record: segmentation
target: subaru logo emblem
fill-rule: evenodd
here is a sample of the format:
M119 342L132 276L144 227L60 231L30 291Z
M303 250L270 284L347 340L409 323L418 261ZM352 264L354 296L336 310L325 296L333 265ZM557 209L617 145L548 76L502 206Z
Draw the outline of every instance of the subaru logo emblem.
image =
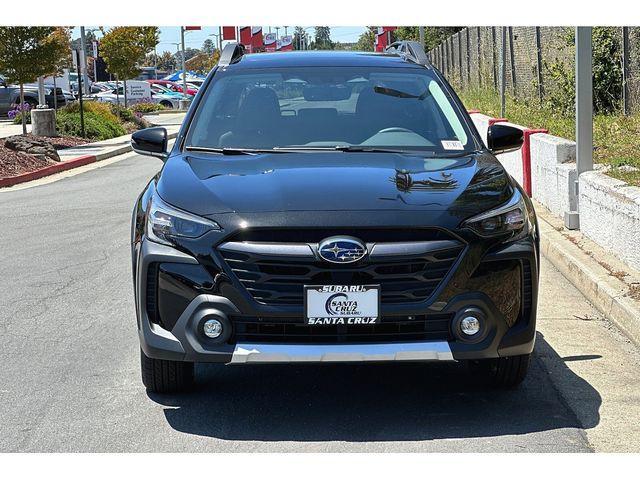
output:
M325 239L318 245L318 253L320 257L326 261L333 263L352 263L362 259L367 253L367 247L360 241L351 237L336 236Z

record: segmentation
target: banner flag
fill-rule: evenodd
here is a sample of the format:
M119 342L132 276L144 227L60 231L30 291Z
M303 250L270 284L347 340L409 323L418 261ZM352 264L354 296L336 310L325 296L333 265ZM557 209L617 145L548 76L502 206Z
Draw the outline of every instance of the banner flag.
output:
M222 29L222 39L225 40L235 40L236 38L236 27L234 26L223 26Z
M251 27L249 26L243 26L239 27L239 37L240 43L250 50L251 44Z
M293 37L289 35L288 35L281 37L281 42L280 51L292 51L293 49Z
M251 41L252 51L255 52L263 51L264 49L262 27L251 27Z
M277 41L276 34L274 33L267 33L264 37L264 46L266 51L269 52L275 52L277 47L276 46Z

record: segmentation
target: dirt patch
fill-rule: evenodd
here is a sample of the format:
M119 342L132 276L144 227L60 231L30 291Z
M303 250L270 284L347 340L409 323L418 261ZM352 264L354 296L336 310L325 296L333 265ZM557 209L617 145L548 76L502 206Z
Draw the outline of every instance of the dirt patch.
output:
M14 176L32 171L57 163L48 159L36 157L32 155L16 151L9 149L4 146L4 140L0 138L0 178L5 178Z

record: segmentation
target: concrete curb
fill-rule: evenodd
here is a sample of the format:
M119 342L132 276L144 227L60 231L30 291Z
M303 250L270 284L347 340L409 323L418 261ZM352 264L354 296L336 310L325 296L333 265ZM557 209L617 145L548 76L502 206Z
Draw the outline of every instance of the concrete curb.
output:
M0 178L0 188L8 187L35 180L71 169L83 166L120 155L132 151L131 144L111 149L104 152L93 155L84 155L52 165L30 172L6 178ZM177 138L178 132L167 133L169 139Z
M600 263L589 254L559 232L544 207L537 205L536 210L539 220L541 235L541 252L604 316L615 324L635 345L640 346L640 303L629 296L629 284L615 277Z

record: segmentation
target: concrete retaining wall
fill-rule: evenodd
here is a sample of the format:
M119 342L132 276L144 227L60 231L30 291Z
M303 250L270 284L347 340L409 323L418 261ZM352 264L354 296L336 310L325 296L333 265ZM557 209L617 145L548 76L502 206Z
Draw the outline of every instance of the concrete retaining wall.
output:
M580 230L597 243L609 250L626 263L636 269L640 269L640 188L628 185L624 182L595 171L583 173L580 177Z
M580 175L579 190L580 229L584 234L615 255L633 268L640 269L640 188L631 186L622 181L611 178L602 173L595 171ZM530 137L532 197L547 208L556 216L563 219L565 212L577 210L578 200L575 185L577 174L575 159L576 151L575 142L546 134L535 134ZM497 156L498 158L515 180L522 184L522 160L521 151ZM486 145L486 136L491 117L481 114L471 114L473 120ZM520 125L508 124L523 129Z

